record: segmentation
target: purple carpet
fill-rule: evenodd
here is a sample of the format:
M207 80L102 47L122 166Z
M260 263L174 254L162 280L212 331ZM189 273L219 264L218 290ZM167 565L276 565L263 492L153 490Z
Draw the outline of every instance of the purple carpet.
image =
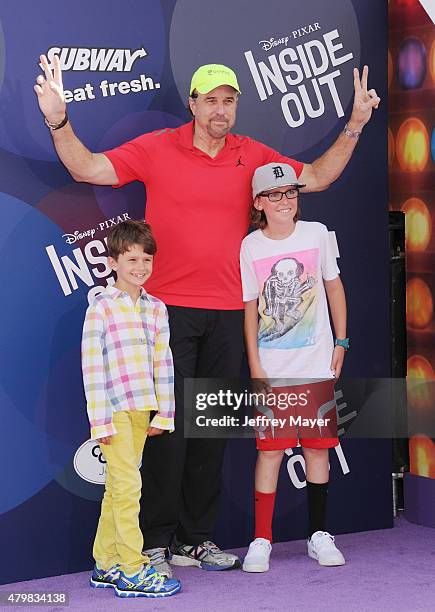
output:
M346 566L325 569L306 556L306 543L302 541L275 544L272 552L270 572L262 574L248 574L238 570L223 572L208 572L195 568L175 568L183 584L183 592L165 600L138 599L118 599L111 589L92 589L88 586L89 572L0 586L0 592L9 591L21 592L66 591L69 595L69 607L35 605L37 611L52 610L106 612L114 610L163 610L175 609L179 612L222 612L275 611L300 609L305 611L388 612L433 612L435 608L435 530L412 524L401 518L393 529L357 533L338 536L337 543L347 559ZM240 549L237 554L243 555L245 551Z

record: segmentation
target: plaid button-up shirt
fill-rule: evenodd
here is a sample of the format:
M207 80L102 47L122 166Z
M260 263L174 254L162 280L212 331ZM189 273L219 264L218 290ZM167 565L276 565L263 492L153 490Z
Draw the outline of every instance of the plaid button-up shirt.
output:
M167 311L163 302L141 290L141 294L135 305L127 293L113 287L107 287L87 309L84 324L82 342L82 368L88 415L91 427L91 438L95 439L115 434L116 430L113 424L113 413L119 411L139 410L158 411L150 424L155 427L172 431L174 427L174 377L172 355L169 346L169 331Z

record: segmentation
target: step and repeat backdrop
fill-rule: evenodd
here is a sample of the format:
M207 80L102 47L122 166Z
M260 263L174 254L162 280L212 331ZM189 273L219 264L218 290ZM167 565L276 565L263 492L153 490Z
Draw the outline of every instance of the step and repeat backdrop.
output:
M434 102L435 66L435 6L433 2L400 2L396 0L389 5L389 39L388 62L389 111L388 144L390 209L404 211L406 218L406 256L407 278L406 292L407 308L406 318L407 330L407 373L412 386L408 396L410 408L419 412L428 426L410 439L409 446L410 472L407 476L405 488L405 513L408 520L435 527L433 508L435 501L435 439L431 425L434 421L435 336L434 315L435 275L435 235L433 229L435 206L435 182L434 173L435 151L435 117Z
M2 313L0 367L0 542L8 554L1 562L0 583L84 570L92 566L91 550L103 489L105 468L98 445L90 441L81 377L80 338L85 308L95 295L114 280L105 260L107 229L127 218L144 218L146 195L143 185L134 183L119 190L75 183L58 160L33 91L40 53L61 56L69 116L78 135L92 151L101 151L148 131L180 125L190 119L185 108L191 74L203 63L224 63L236 70L242 92L235 129L302 161L313 161L336 139L350 114L353 95L352 67L370 66L370 85L386 98L386 60L387 6L376 0L306 0L302 3L278 0L235 0L218 3L211 0L142 0L59 3L54 0L25 1L25 18L19 18L13 0L3 0L0 7L0 233ZM389 374L389 307L387 226L386 107L383 103L365 129L352 160L340 179L324 193L304 195L302 209L304 219L321 221L336 233L341 257L339 263L348 296L350 350L344 375L355 377L383 377ZM345 440L331 455L330 529L335 533L391 526L391 444L385 440ZM247 545L253 530L253 470L256 446L252 440L230 440L225 464L222 506L216 537L223 547ZM304 538L306 525L304 461L299 449L288 449L282 470L275 529L277 540ZM176 169L168 167L168 180L177 181Z

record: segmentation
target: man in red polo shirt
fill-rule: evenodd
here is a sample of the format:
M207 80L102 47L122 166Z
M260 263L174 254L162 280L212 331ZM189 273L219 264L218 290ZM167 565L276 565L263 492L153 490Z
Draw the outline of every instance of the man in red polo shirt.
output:
M168 129L146 134L105 153L91 153L75 136L66 113L59 59L55 57L52 71L45 56L40 56L44 74L37 77L35 88L40 108L50 129L58 156L76 181L118 187L135 180L143 181L147 189L146 219L152 226L158 247L154 265L155 271L146 289L166 303L168 309L175 370L176 428L172 435L153 435L146 444L143 463L142 527L146 549L153 565L162 573L171 576L171 569L166 560L170 542L173 565L197 565L203 569L224 570L241 566L238 558L219 549L212 541L220 493L220 479L225 443L222 439L185 439L183 421L184 379L198 377L238 378L243 350L243 307L239 266L240 244L248 229L248 214L251 202L251 181L254 170L259 166L278 161L290 164L307 191L322 191L338 178L349 160L361 131L380 101L375 91L367 87L368 70L365 66L360 80L358 69L354 71L355 98L351 117L343 132L329 150L311 164L303 164L281 155L270 148L247 137L232 134L240 91L235 73L224 65L201 66L192 77L189 100L193 121L175 129Z

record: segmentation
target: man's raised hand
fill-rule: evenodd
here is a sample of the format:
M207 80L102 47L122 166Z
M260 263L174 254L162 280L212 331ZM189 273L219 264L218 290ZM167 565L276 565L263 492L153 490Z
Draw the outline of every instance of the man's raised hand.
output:
M373 110L378 108L380 101L375 89L368 89L368 66L364 66L360 80L359 70L354 67L354 103L351 116L348 125L350 129L361 131L362 127L370 120Z
M39 75L36 79L36 85L34 85L34 90L37 95L40 109L43 114L49 123L55 124L59 123L64 119L66 111L66 105L63 88L60 61L58 56L54 56L53 61L53 68L49 67L48 61L46 55L40 55L40 62L44 75Z

